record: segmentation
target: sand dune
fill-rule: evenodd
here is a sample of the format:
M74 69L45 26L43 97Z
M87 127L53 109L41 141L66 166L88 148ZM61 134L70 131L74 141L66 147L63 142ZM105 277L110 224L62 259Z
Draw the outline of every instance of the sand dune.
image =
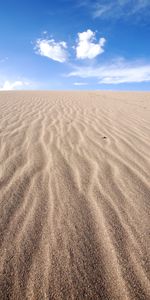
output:
M113 299L117 300L136 299L150 299L149 265L150 193L150 93L86 92L34 92L0 92L0 99L0 252L0 299L13 299L17 300L32 299L78 300L89 299Z

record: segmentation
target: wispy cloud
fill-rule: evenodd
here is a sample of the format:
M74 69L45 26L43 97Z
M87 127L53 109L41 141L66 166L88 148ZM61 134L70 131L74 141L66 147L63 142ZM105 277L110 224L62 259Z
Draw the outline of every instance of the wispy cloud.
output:
M100 66L94 67L86 67L74 66L74 71L70 72L67 76L71 77L72 76L80 78L95 78L99 83L110 84L129 83L138 82L136 83L145 82L149 82L150 80L150 64L140 64L137 62L127 62L123 60L119 60L115 62L111 62L108 64L104 64Z
M0 63L3 63L7 61L8 59L8 57L5 57L0 59Z
M35 49L37 54L47 57L51 59L59 62L62 63L66 61L68 56L67 51L67 46L66 42L62 41L61 42L57 42L53 39L37 39Z
M73 84L76 86L84 86L88 84L89 83L83 82L74 82Z
M89 58L87 59L92 59L101 54L104 52L104 48L103 48L106 41L105 38L100 38L98 42L99 43L95 43L95 32L91 31L93 30L88 29L87 31L80 33L78 33L78 39L76 49L76 57L79 59L84 59Z
M89 59L91 60L95 58L104 52L104 47L106 40L104 37L101 37L97 43L96 38L96 33L90 29L86 31L77 33L78 37L76 42L76 46L72 47L76 50L76 65L74 65L70 62L68 65L72 67L72 71L66 77L77 77L76 81L73 84L77 86L86 85L88 84L84 81L80 81L80 78L95 78L97 83L110 84L131 83L150 82L150 63L145 63L137 60L131 61L127 61L123 58L119 58L114 60L110 60L96 65L96 60L89 62L88 60L88 65L83 64L79 66L79 60ZM54 39L38 39L36 45L36 49L40 55L45 56L57 61L62 62L66 62L68 56L67 45L64 41L56 43ZM116 0L122 5L130 1L126 0ZM144 5L142 1L138 1L139 5Z
M19 81L11 81L7 80L3 82L1 86L0 84L0 91L11 90L23 89L28 86L30 85L30 83L25 81L17 80Z
M106 0L98 1L93 1L87 0L85 5L84 6L89 9L91 14L92 14L93 18L110 19L121 19L119 18L127 19L134 16L135 18L140 19L147 17L150 15L150 1L148 0L112 0L108 1Z

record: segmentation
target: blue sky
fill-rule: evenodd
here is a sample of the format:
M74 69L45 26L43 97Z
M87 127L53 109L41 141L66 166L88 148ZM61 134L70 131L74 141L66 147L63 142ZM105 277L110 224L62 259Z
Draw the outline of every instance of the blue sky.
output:
M58 89L62 90L71 89L122 90L150 90L150 0L57 0L53 1L49 0L38 1L32 0L21 1L17 0L6 0L1 2L0 15L0 90L21 89Z

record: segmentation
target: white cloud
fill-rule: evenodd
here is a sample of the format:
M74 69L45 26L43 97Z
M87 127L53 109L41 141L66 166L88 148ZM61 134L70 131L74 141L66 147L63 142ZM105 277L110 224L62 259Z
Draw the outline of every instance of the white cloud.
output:
M89 58L87 59L92 59L101 54L105 51L104 50L103 48L106 41L105 38L100 38L98 43L94 43L95 37L95 32L91 31L93 30L88 29L87 31L80 33L78 33L78 40L76 50L76 57L79 59L84 59Z
M27 86L31 85L27 82L17 80L19 81L12 81L14 82L7 80L0 86L0 91L10 90L14 90L18 89L23 88L26 86Z
M74 76L81 78L95 78L97 79L99 83L110 84L129 83L138 82L136 83L145 82L150 82L150 64L140 64L137 62L132 62L128 63L123 60L119 60L115 62L111 62L108 64L104 64L98 67L78 67L76 66L74 71L68 74L69 77Z
M76 86L84 86L88 84L85 82L74 82L73 84Z
M66 42L63 41L59 42L55 42L55 40L53 39L39 39L36 41L36 45L35 50L36 48L37 52L39 55L47 57L51 59L62 63L66 61L68 55L66 50L67 46Z

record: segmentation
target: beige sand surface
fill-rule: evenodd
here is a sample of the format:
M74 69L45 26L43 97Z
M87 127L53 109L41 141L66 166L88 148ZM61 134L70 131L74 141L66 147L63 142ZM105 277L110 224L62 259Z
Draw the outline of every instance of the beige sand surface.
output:
M149 264L149 242L150 216L149 212L150 198L150 93L90 92L0 92L0 250L0 300L7 299L21 300L28 299L40 300L47 299L63 300L104 299L124 300L129 299L150 299Z

